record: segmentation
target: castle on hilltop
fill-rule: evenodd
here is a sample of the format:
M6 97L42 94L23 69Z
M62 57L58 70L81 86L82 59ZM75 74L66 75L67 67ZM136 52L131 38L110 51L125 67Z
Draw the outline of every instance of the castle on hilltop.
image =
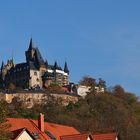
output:
M47 59L45 62L38 48L33 45L32 38L31 38L28 50L25 53L26 58L26 62L21 63L17 64L14 64L13 57L12 59L7 61L7 65L6 63L5 65L3 61L1 65L0 76L0 86L4 88L7 87L11 84L16 85L14 86L26 89L24 88L35 88L37 87L41 88L49 86L52 83L56 83L60 85L61 86L65 86L69 84L69 71L66 61L63 70L55 61L54 65L49 65Z

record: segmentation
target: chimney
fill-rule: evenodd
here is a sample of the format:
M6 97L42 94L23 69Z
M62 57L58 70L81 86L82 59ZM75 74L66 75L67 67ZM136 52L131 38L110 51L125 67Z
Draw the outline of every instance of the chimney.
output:
M40 113L39 115L38 122L38 127L40 131L44 132L44 114Z

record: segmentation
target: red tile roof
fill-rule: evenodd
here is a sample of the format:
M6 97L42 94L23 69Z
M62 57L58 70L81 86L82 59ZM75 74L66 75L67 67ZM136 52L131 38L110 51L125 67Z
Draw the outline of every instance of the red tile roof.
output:
M117 133L108 133L106 134L93 134L92 136L93 140L116 140L117 137Z
M38 133L38 134L40 138L40 140L51 140L51 139L45 132L41 132L38 128L38 121L29 119L15 118L7 118L9 124L11 124L10 131L14 131L22 128L26 128L31 134L34 132ZM45 131L49 131L56 139L56 140L60 140L60 136L65 135L79 134L79 133L75 128L63 125L53 124L55 123L49 123L45 122Z
M71 135L61 136L61 140L87 140L88 138L89 136L90 138L89 134L74 134L76 135Z
M61 140L88 140L89 137L89 140L116 140L117 136L117 134L115 133L108 133L106 134L92 134L94 135L86 134L79 134L71 135L61 136Z

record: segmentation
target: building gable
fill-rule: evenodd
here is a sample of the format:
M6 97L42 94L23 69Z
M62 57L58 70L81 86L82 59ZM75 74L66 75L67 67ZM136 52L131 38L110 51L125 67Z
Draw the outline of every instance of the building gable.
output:
M12 132L12 137L13 135L12 140L35 140L35 139L31 134L26 128L22 128L24 129L20 129L13 131Z

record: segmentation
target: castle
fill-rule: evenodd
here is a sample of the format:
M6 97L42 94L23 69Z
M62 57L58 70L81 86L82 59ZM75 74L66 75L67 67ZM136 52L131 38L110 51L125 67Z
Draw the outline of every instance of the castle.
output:
M13 57L12 59L7 61L7 65L6 63L5 65L3 61L1 65L0 76L0 85L2 88L6 88L7 87L11 84L15 85L17 87L24 88L22 89L29 88L33 89L36 88L41 88L49 86L52 83L56 83L60 85L61 86L65 86L69 84L69 71L66 61L63 70L55 61L54 65L49 65L47 59L45 62L38 48L33 45L32 38L31 38L28 49L25 53L26 58L26 62L21 63L17 64L14 64Z

